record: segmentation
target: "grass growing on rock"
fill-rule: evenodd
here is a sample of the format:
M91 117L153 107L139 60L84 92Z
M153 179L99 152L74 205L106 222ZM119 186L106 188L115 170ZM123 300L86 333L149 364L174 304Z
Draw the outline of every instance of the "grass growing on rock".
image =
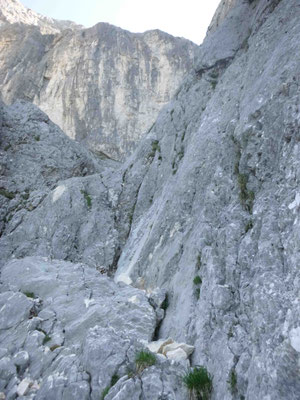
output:
M33 292L25 291L24 294L26 296L29 298L35 299L33 298L35 298L35 294Z
M7 189L0 189L0 195L7 198L7 199L11 200L15 198L15 194L6 190Z
M44 345L50 341L51 341L51 338L47 333L43 339L42 345L43 344Z
M138 374L139 373L141 373L144 369L153 365L156 363L156 356L148 351L142 350L136 354L135 361Z
M230 390L232 394L233 396L235 392L236 394L237 388L237 377L236 373L234 369L232 369L229 375L228 383L230 387Z
M110 389L110 387L106 387L102 392L100 399L100 400L104 400Z
M193 282L195 285L199 285L202 284L202 280L199 275L198 275L194 277Z
M212 389L212 378L204 366L196 366L189 370L183 378L183 382L189 391L192 399L197 400L209 400Z
M84 197L88 208L91 208L92 204L92 200L90 195L84 190L80 190L80 191L83 195Z
M105 387L105 388L102 392L100 400L104 400L109 391L118 381L120 379L118 375L116 374L114 374L111 379L110 386Z

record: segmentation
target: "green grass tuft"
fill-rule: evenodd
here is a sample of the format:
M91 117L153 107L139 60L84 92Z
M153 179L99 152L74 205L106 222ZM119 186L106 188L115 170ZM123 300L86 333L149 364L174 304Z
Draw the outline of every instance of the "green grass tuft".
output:
M193 282L195 285L199 285L202 284L202 280L199 275L198 275L194 277Z
M196 399L203 400L209 400L212 389L212 378L204 366L196 366L188 372L186 374L183 378L183 382L190 392L191 396Z
M102 392L100 400L104 400L110 389L110 387L106 387Z
M90 208L91 208L92 204L92 200L90 195L84 190L80 190L80 191L83 195L86 201L87 207Z
M230 373L228 381L232 395L234 395L236 393L237 389L237 377L236 373L234 369L232 369Z
M33 292L25 291L23 294L27 296L29 298L35 299L34 298L36 297L34 293Z
M155 355L147 351L142 350L136 354L135 363L136 361L137 372L141 373L144 369L153 365L156 363L156 359Z

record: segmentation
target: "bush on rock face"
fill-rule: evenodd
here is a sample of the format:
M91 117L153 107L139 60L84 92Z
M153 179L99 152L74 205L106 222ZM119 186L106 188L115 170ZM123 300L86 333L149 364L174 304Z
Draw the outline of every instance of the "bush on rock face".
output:
M135 361L136 363L137 372L140 373L146 368L155 364L156 363L156 359L155 355L147 351L141 350L143 351L138 352L136 355Z
M190 370L189 370L183 378L183 382L188 389L191 395L191 398L195 400L209 400L212 387L212 378L204 366L197 366Z

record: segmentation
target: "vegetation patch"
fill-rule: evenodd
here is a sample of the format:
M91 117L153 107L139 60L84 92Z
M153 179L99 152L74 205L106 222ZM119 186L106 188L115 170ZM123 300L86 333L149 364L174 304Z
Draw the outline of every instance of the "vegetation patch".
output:
M110 389L110 387L106 387L102 392L100 400L104 400Z
M135 362L136 364L137 372L140 373L145 369L155 364L156 362L156 358L154 354L153 354L148 351L142 350L136 354Z
M40 141L40 135L35 135L37 136L34 136L35 141Z
M92 204L92 200L90 195L84 190L80 190L80 191L83 195L84 197L88 208L91 208Z
M61 346L57 344L56 344L52 346L51 345L50 349L52 352L58 348L62 347Z
M240 190L240 199L241 203L245 209L247 211L251 213L252 213L253 205L254 200L255 196L253 191L247 189L248 177L244 174L238 173L238 182Z
M236 393L237 389L237 377L236 373L234 369L232 369L229 375L228 383L230 387L230 390L233 396Z
M34 293L32 292L26 291L22 293L29 298L35 299L34 298L36 297Z
M14 199L15 198L15 194L11 192L7 191L7 190L2 188L1 190L0 188L0 195L1 195L5 197L10 200Z
M196 266L197 269L200 270L202 263L201 258L202 260L202 254L203 253L199 252L197 257Z
M42 344L44 345L50 341L51 341L51 337L47 334L46 334L43 340Z
M246 233L253 228L253 223L252 219L250 220L249 220L245 227L245 231Z
M194 277L193 282L195 285L199 285L202 284L202 280L199 275L198 275Z
M192 399L197 400L209 400L212 389L212 378L204 366L196 366L186 373L186 374L183 378L183 382L189 391Z
M120 379L118 375L116 374L114 374L111 379L110 386L104 387L106 388L102 391L101 398L99 399L104 400L109 391L118 381Z

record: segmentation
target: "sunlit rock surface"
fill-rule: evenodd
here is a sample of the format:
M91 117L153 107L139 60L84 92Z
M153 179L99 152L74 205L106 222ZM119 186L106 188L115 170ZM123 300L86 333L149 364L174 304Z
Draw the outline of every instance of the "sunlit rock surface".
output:
M98 399L115 372L121 377L109 390L106 399L188 400L190 396L181 379L186 371L182 364L157 353L156 363L138 374L134 368L136 352L153 342L168 338L195 347L189 358L192 366L204 365L212 376L212 400L252 399L273 400L298 400L300 391L299 376L300 339L299 266L300 149L299 144L300 9L298 0L250 1L238 0L215 31L210 33L198 51L194 70L187 76L175 97L160 113L156 122L133 155L123 165L107 160L96 160L89 154L82 155L89 166L87 173L73 171L75 160L66 158L68 175L61 177L60 166L51 180L42 181L39 166L44 164L37 160L37 175L46 193L31 211L22 205L15 207L24 180L30 179L24 167L22 174L16 174L6 166L28 158L28 147L7 148L10 138L18 138L23 128L11 117L18 104L3 110L1 138L1 159L5 160L3 173L14 186L3 187L10 193L2 192L2 215L7 217L0 241L1 263L1 310L4 327L1 331L5 345L0 351L1 391L8 393L26 385L29 378L37 399ZM45 352L44 333L31 329L33 322L40 319L59 346L71 348ZM125 354L130 336L139 338L127 358ZM59 146L61 157L68 148L74 154L78 152L77 148ZM50 325L56 317L51 314L52 307L59 317L60 324ZM30 137L29 122L24 120L25 137ZM50 134L39 141L41 154ZM23 341L14 337L20 324ZM72 307L78 295L79 315ZM122 313L122 306L128 315L128 324ZM39 360L29 355L32 347ZM40 230L49 224L49 234ZM32 304L36 304L36 316L32 314ZM60 351L63 359L52 354ZM22 209L24 214L15 222ZM48 261L36 256L48 256Z

